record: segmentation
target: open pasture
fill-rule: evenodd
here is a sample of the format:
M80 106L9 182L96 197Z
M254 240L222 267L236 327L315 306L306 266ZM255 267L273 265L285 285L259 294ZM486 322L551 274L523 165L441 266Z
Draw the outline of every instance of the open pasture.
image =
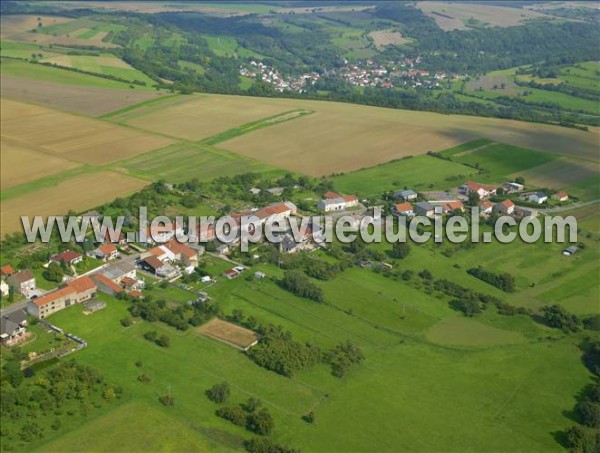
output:
M472 319L462 316L448 317L432 326L427 332L427 338L432 342L444 345L467 346L484 346L521 343L526 340L520 332L509 331L484 324Z
M72 18L57 16L29 15L2 15L0 18L0 37L3 39L15 38L16 39L25 33L38 28L38 16L41 20L42 24L51 25L58 25L68 23L73 21Z
M66 79L72 75L84 84L79 85L43 80L39 80L3 73L0 88L0 94L3 98L34 103L64 111L92 116L99 116L124 107L159 97L165 93L159 92L128 88L126 84L58 69L23 63L29 67L36 66L32 69L43 68L51 73L58 72L57 77L64 75ZM115 88L104 87L105 83L94 84L99 81L113 82ZM90 86L84 86L85 82L90 82ZM3 61L2 66L6 66Z
M530 185L534 185L539 187L560 188L571 186L594 176L598 177L600 170L598 164L590 162L563 158L560 158L538 166L526 171L522 171L514 174L514 176L523 176Z
M45 153L30 147L20 142L16 142L6 137L0 137L0 154L2 163L1 174L1 188L4 189L35 180L62 171L78 167L80 164L62 158L51 154Z
M547 18L550 16L534 11L506 6L453 2L421 2L417 3L417 8L421 9L426 15L434 19L440 28L446 31L459 29L460 30L468 29L469 19L491 26L507 27L519 25L528 20L543 18Z
M90 164L102 164L137 155L150 150L166 146L173 141L161 136L151 135L96 120L73 115L37 106L5 99L2 103L2 135L16 141L40 147L61 157L78 162Z
M71 210L78 211L100 205L117 197L133 193L148 183L147 182L114 172L107 171L85 173L59 181L55 184L12 197L2 201L2 214L1 225L2 237L7 233L21 230L20 215L32 216L64 215Z

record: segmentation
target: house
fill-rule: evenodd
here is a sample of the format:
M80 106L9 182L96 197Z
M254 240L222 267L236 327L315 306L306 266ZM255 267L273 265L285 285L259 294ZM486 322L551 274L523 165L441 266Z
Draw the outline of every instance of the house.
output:
M97 287L95 282L89 277L81 277L68 282L65 286L45 294L33 300L28 304L27 309L30 314L40 319L43 319L52 314L74 304L78 304L91 299L96 296Z
M27 338L26 325L27 327L27 316L25 310L18 310L7 315L1 317L0 322L0 341L3 346L11 346Z
M416 214L422 216L433 217L434 215L434 209L435 209L434 205L428 202L417 202L415 205L415 210Z
M9 277L15 273L15 271L13 267L9 264L3 265L5 266L0 267L0 276L3 278Z
M294 253L304 249L305 244L303 241L297 242L292 235L286 234L283 239L279 244L279 248L280 252L288 254Z
M106 261L108 261L116 259L120 256L119 252L116 247L113 243L108 242L101 245L93 252L96 258Z
M452 202L445 203L442 207L442 212L446 214L454 213L456 211L464 212L464 206L462 202L458 201L450 201Z
M347 196L342 196L334 198L326 198L321 200L318 205L318 209L325 212L329 212L336 211L345 210L349 208L358 206L358 198L354 195L349 195Z
M128 261L124 261L109 265L100 272L106 277L114 282L118 284L125 278L129 278L136 279L136 267L132 262Z
M198 252L182 243L174 239L166 243L163 247L169 250L174 256L174 260L179 262L187 269L193 270L198 264Z
M566 192L562 191L560 191L551 196L553 199L562 202L567 201L569 200L569 196Z
M545 193L541 192L536 192L532 194L530 194L527 198L529 202L540 204L547 202L548 198L548 197Z
M228 278L230 280L232 280L236 278L240 275L240 272L232 268L224 271L224 276Z
M276 203L270 205L263 208L256 210L251 214L259 218L261 225L268 221L266 220L272 221L283 222L287 218L297 213L297 208L295 204L291 202L287 201L286 202Z
M74 265L80 263L83 259L83 255L79 253L68 250L64 250L66 251L61 252L50 257L50 262L54 262L59 264Z
M480 215L487 215L491 214L493 210L494 204L489 201L485 200L481 200L479 203Z
M10 288L8 284L3 280L1 280L0 283L0 294L4 297L8 296L10 291Z
M562 254L565 256L569 256L573 255L578 252L578 247L576 246L571 246L563 250Z
M405 203L400 203L395 205L394 207L394 211L396 215L401 216L407 216L409 217L414 216L414 209L412 204L407 202L403 202Z
M496 186L483 184L471 181L468 181L460 187L462 191L466 196L472 193L477 193L481 199L483 199L496 195L496 190L497 190Z
M112 296L115 296L123 291L123 288L118 284L109 279L101 274L96 274L91 277L95 283L97 287L98 291L105 293Z
M495 204L494 206L494 210L500 214L509 215L513 214L513 213L515 209L515 204L510 200L507 199Z
M400 191L399 191L395 193L395 195L396 199L400 199L405 201L409 201L414 200L417 198L417 194L415 191L408 189Z
M25 270L16 273L10 276L7 280L8 286L14 288L15 293L28 297L32 292L36 290L36 284L35 277L31 270Z
M123 277L120 282L120 286L127 291L131 291L140 290L144 288L145 284L143 280L138 280L134 278L128 277Z

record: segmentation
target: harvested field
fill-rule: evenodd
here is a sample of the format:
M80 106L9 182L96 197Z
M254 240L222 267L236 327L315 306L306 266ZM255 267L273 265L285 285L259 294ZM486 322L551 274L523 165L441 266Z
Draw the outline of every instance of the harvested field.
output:
M198 331L206 335L236 347L244 350L255 344L258 339L258 335L254 332L231 323L216 318L199 327Z
M291 110L296 105L293 100L275 99L260 99L248 97L207 95L195 95L176 98L165 102L142 107L121 115L117 115L111 118L118 122L125 122L133 126L189 140L199 140L223 131L240 126L244 124Z
M514 176L523 176L528 183L540 187L546 187L558 189L575 184L580 181L600 174L600 169L598 164L585 161L575 161L567 159L559 159L536 167L528 171L516 173Z
M427 15L435 20L439 27L444 30L465 29L470 28L464 23L472 18L477 21L493 26L506 27L518 25L528 20L539 18L548 18L549 16L535 11L505 6L487 5L468 3L424 2L417 2L416 7L420 9Z
M56 16L24 15L2 15L0 18L0 38L5 39L11 38L17 35L27 33L31 30L37 28L38 24L37 18L40 17L43 24L52 25L59 25L73 21L72 18Z
M4 99L2 103L2 135L20 144L41 147L47 152L74 161L89 164L103 164L133 156L155 149L161 148L172 143L170 139L128 129L101 121L56 111L42 107Z
M70 210L78 211L100 205L117 197L133 193L148 183L147 182L117 173L108 171L93 173L88 173L64 180L54 186L44 188L22 195L14 197L2 202L1 237L8 233L21 230L20 215L33 216L64 215Z
M467 88L473 91L481 88L486 91L492 91L501 95L516 95L522 92L524 89L516 85L506 73L508 71L497 71L485 75L467 83Z
M389 45L401 45L407 43L411 41L410 39L404 37L400 32L393 30L379 30L368 33L373 40L374 45L379 49Z
M61 171L71 169L79 166L80 164L52 155L44 153L17 142L15 142L5 137L0 137L0 144L1 174L0 183L0 187L4 189L35 180L42 177L57 173Z
M129 64L119 58L111 57L101 57L82 57L84 58L93 62L97 66L104 66L135 70ZM78 64L74 64L74 60L78 60L78 56L65 55L61 55L43 59L42 61L70 68L76 67L80 67ZM93 69L84 67L81 69L89 71Z
M318 176L364 168L406 156L423 154L431 150L440 151L474 139L485 138L518 146L572 156L598 162L598 128L592 128L587 132L561 127L506 120L389 109L315 101L296 101L294 107L316 111L313 114L249 133L221 143L220 147L284 168ZM272 100L254 100L267 102Z
M48 81L28 79L22 77L3 74L0 94L4 98L20 101L31 102L71 112L93 116L99 116L112 111L153 98L159 97L162 93L125 89L110 89L63 84Z

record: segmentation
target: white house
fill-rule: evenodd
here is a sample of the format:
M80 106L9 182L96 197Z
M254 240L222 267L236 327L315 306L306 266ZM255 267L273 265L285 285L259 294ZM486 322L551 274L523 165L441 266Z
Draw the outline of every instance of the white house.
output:
M354 195L348 195L335 198L326 198L321 200L318 205L318 209L325 212L331 212L336 211L345 210L352 207L358 206L358 198Z
M545 193L541 192L535 192L537 193L530 194L528 197L528 201L534 203L540 204L544 203L548 200L548 196Z

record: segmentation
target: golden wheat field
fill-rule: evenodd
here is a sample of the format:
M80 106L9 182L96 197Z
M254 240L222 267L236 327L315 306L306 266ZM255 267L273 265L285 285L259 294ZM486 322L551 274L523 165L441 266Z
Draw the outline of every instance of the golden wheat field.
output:
M123 121L130 125L184 139L196 141L237 126L281 113L296 108L296 101L285 99L272 99L238 96L194 95L169 99L157 104L152 104L111 118L116 121Z
M102 121L65 113L39 106L3 99L1 108L2 118L2 136L24 144L43 148L47 152L77 162L89 164L102 164L120 160L171 144L173 141L164 137L148 134Z
M84 174L67 179L55 185L11 198L2 202L1 236L21 229L20 215L32 216L65 215L69 210L78 211L86 210L112 200L117 197L133 193L148 183L144 181L114 172L108 171Z
M69 169L76 168L82 164L74 162L49 154L6 137L0 137L0 150L1 168L0 187L4 189L28 182Z

